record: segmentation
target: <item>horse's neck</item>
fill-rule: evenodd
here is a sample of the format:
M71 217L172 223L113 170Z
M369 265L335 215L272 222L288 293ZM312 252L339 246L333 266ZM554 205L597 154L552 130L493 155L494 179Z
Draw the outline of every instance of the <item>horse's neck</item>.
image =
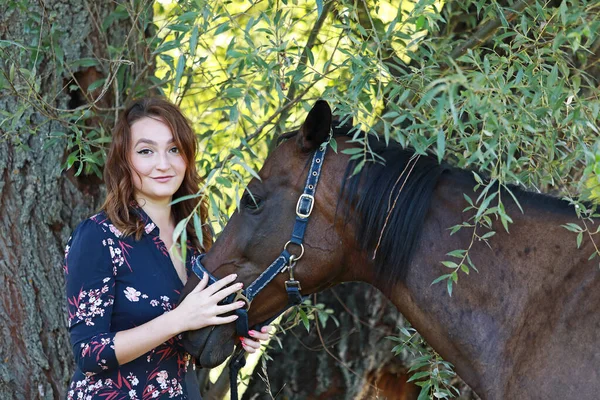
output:
M586 265L592 246L584 251L574 251L576 237L560 226L568 222L577 222L575 218L563 214L526 208L524 215L515 207L508 212L515 222L509 226L510 234L506 233L500 223L494 225L496 235L490 239L491 249L481 241L476 240L468 253L480 273L471 270L469 276L459 271L459 282L454 285L453 296L449 297L445 283L430 285L435 278L452 271L442 265L441 261L460 261L447 255L450 251L469 248L474 230L466 228L451 236L449 228L469 218L462 211L467 205L462 193L468 193L473 200L477 196L472 193L472 185L456 180L451 175L442 178L437 188L423 230L421 241L405 281L398 285L390 299L436 351L455 365L460 376L485 398L495 398L504 391L514 371L514 361L523 351L519 335L529 332L525 328L534 313L537 320L542 319L556 311L551 305L558 301L571 301L568 296L560 298L564 290L558 290L565 280L583 267L595 272L598 266ZM480 230L478 234L483 235L486 231Z

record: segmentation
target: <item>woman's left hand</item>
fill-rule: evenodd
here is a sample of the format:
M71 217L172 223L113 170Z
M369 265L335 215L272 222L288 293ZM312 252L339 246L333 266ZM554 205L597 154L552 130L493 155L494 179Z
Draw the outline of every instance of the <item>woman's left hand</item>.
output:
M241 343L245 351L249 353L255 353L261 346L261 342L269 339L271 335L271 331L273 330L272 326L268 325L263 327L260 332L251 329L248 333L252 338L240 337Z

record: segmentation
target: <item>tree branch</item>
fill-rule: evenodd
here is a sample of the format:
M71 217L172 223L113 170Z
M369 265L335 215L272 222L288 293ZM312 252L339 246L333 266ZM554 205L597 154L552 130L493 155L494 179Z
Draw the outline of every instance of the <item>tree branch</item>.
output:
M308 53L314 46L318 35L333 5L334 1L332 0L326 2L323 7L321 14L311 30L306 44L301 55L297 65L296 72L300 71L303 68L305 68L308 57ZM280 123L288 118L289 114L289 107L287 107L282 112L276 124L276 131L281 126ZM286 98L289 99L294 99L297 88L297 84L292 81L289 88Z
M453 50L450 55L451 59L456 59L462 56L470 49L474 49L487 41L496 31L502 24L503 19L510 22L520 15L534 0L522 0L515 4L512 11L506 12L504 14L504 18L499 18L491 20L480 26L472 37Z

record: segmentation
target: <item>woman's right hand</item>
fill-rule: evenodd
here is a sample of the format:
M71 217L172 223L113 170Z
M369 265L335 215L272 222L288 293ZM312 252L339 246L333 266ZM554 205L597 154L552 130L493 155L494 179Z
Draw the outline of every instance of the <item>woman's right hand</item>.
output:
M229 275L208 286L208 276L206 272L198 284L171 313L176 315L176 319L175 323L179 324L181 332L200 329L209 326L231 323L237 319L237 315L223 316L219 316L245 306L244 302L240 301L225 305L219 305L217 304L231 294L236 292L244 287L242 283L238 283L225 287L233 282L238 278L236 274Z

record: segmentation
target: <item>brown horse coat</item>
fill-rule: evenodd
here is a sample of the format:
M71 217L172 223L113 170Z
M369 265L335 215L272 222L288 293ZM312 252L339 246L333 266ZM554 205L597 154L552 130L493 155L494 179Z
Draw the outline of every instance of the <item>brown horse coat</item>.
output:
M502 198L513 221L507 233L500 223L494 222L495 235L488 245L476 239L469 254L480 273L462 274L450 298L444 285L430 283L449 270L440 261L454 260L446 254L452 250L469 248L473 230L463 229L451 236L448 229L469 219L469 214L462 211L467 205L463 193L475 200L474 182L465 171L450 170L439 175L428 198L414 198L403 207L427 205L418 230L409 263L399 275L391 265L379 265L373 259L373 249L365 249L356 239L359 233L353 219L345 221L337 206L350 157L340 151L357 145L337 137L338 153L328 151L316 195L316 204L307 229L305 240L306 253L296 268L296 278L301 282L304 294L313 293L344 281L365 281L381 289L435 350L454 365L457 372L483 399L598 399L600 391L600 271L596 260L588 261L595 248L589 236L584 238L581 248L577 250L575 234L560 226L569 223L581 224L570 207L551 197L521 192L517 194L523 214L508 195ZM332 113L326 103L318 101L294 140L289 140L280 145L267 160L259 173L262 181L253 179L247 188L262 199L260 208L249 210L242 204L205 258L205 266L219 278L235 271L246 285L253 281L281 251L291 232L297 200L303 189L310 152L329 136ZM189 333L187 348L206 366L218 365L229 355L236 340L233 324ZM287 302L284 286L285 275L281 273L254 301L249 312L251 323L258 323L276 314ZM393 252L395 239L398 248L403 248L398 239L388 235L386 251ZM198 280L190 279L184 293L194 287ZM586 222L596 230L599 220ZM350 197L350 214L355 211ZM385 206L376 212L386 212ZM384 279L387 270L391 278Z

